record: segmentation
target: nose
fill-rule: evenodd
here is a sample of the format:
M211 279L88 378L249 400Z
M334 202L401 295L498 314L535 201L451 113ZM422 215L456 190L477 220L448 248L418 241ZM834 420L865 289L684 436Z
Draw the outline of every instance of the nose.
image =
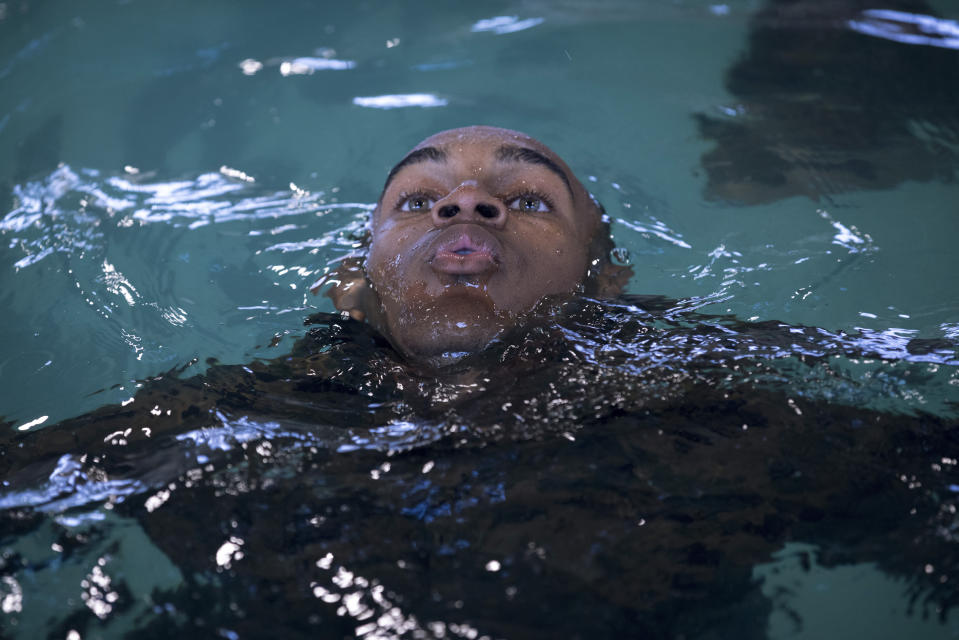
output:
M483 224L497 228L501 228L505 225L507 213L504 205L475 184L463 184L434 205L432 215L434 224L438 226L446 226L450 224L471 222Z

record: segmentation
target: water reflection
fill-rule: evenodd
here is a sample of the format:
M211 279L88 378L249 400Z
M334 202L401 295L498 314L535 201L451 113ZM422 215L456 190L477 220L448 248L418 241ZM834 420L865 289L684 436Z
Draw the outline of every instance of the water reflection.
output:
M439 107L448 105L448 100L430 93L415 93L411 94L394 94L374 96L357 97L353 98L353 104L358 106L381 109L391 109L409 107Z
M915 636L928 637L948 637L955 631L952 626L943 624L946 613L923 599L923 594L914 592L910 587L885 575L872 563L856 563L837 566L822 566L822 559L830 556L833 551L812 545L792 542L774 554L771 561L754 567L754 577L762 582L762 592L774 603L769 619L769 635L774 638L881 637ZM935 567L929 563L923 570L935 573ZM945 583L949 578L944 573L939 579Z
M34 419L50 384L62 390L59 406L43 411L56 421L83 408L131 396L139 379L188 361L196 355L235 361L249 358L250 348L298 329L304 309L314 301L301 286L324 275L341 255L350 251L364 228L371 204L344 202L337 187L307 191L291 183L288 189L270 188L239 168L227 167L187 179L165 180L131 166L114 175L64 164L44 178L14 186L14 204L0 219L4 264L9 280L4 302L10 316L7 336L11 349L0 363L0 374L8 391L2 411L22 425ZM45 343L44 349L21 349L25 342ZM251 334L250 328L261 324L266 338ZM73 375L71 367L83 367L84 373ZM103 396L82 398L107 388ZM76 341L77 334L88 336L88 341Z
M536 17L524 19L520 19L516 16L497 16L491 18L479 20L471 26L471 32L491 32L497 35L508 34L532 28L541 24L544 22L544 18Z
M696 115L702 136L718 145L701 158L708 177L706 197L751 205L802 194L816 199L855 189L884 189L908 180L951 180L959 161L957 142L959 126L954 113L943 106L956 103L959 80L955 57L956 22L939 18L925 2L891 2L880 10L861 0L822 3L813 1L768 0L752 19L747 50L727 71L725 84L735 101L716 112Z
M285 76L294 75L308 75L320 70L347 70L355 67L357 63L347 60L340 60L328 58L304 57L299 57L292 60L282 62L279 69L281 75Z
M882 9L867 9L862 12L860 17L849 20L848 24L851 29L860 33L901 43L959 49L959 25L956 21L942 19L929 15Z

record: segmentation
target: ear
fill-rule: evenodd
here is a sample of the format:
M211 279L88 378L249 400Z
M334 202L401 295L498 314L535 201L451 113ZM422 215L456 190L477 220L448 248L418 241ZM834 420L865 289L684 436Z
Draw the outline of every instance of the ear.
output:
M342 261L335 271L322 278L312 285L310 290L315 295L319 293L323 286L329 283L333 285L324 294L332 300L336 310L347 312L354 320L362 321L377 309L375 293L367 279L362 257L348 257Z
M616 248L610 234L610 223L603 206L593 199L599 219L598 227L594 233L589 246L590 266L587 276L585 292L589 295L602 299L612 299L621 295L625 290L629 280L634 273L632 266L628 263L628 253L620 248Z
M597 298L604 299L612 299L621 295L625 290L628 283L634 272L631 265L617 265L607 259L602 262L598 273L593 276L590 283L590 293Z

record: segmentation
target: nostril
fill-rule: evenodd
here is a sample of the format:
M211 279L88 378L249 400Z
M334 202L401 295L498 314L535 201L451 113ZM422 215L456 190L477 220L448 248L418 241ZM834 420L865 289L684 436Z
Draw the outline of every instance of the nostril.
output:
M438 214L440 218L450 218L455 216L459 213L460 209L458 205L445 205L439 209Z
M498 216L499 212L498 208L493 205L488 204L484 203L476 204L476 210L482 217L487 218L494 218Z

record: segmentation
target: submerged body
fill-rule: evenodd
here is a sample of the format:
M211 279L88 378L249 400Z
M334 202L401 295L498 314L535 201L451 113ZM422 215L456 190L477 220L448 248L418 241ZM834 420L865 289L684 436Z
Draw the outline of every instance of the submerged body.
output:
M289 355L244 366L215 364L192 378L188 367L148 381L131 402L104 408L33 433L6 432L0 440L0 530L7 534L0 570L19 635L168 637L174 635L406 638L764 637L773 602L754 578L753 569L790 541L818 545L820 564L873 563L911 588L922 612L956 605L954 535L959 477L952 452L959 431L953 415L882 410L896 377L946 377L958 361L952 341L887 343L869 336L695 314L689 301L617 296L629 270L612 265L603 214L558 156L522 134L486 127L441 133L412 150L393 170L371 220L367 255L342 265L330 294L341 314L319 314ZM858 362L879 363L884 376L852 375L845 367ZM50 622L42 603L50 598L76 606ZM80 573L72 583L61 576L72 568Z
M213 366L204 374L181 380L184 371L148 383L131 405L108 407L47 430L4 440L0 473L6 480L2 528L65 548L66 561L84 563L104 553L103 571L114 580L120 604L145 621L140 633L157 636L222 627L248 637L280 632L286 637L442 637L436 625L492 637L589 637L598 633L664 638L719 633L763 639L770 607L751 571L789 540L819 546L819 564L875 563L922 595L918 611L954 605L957 594L949 577L959 566L952 550L949 485L959 482L955 467L940 463L958 434L953 420L926 414L912 416L838 404L859 401L834 358L876 356L852 337L692 314L666 299L644 298L614 303L574 300L559 314L530 314L496 345L451 367L429 372L410 364L366 324L322 314L289 356L247 366ZM124 580L124 571L145 549L117 546L107 554L89 536L90 526L51 523L51 518L76 517L103 503L122 522L136 522L179 578L150 592ZM101 625L93 611L82 607L69 623L87 635ZM7 575L18 576L29 556L7 555ZM908 349L927 358L929 345L913 344ZM905 363L907 376L921 365Z

